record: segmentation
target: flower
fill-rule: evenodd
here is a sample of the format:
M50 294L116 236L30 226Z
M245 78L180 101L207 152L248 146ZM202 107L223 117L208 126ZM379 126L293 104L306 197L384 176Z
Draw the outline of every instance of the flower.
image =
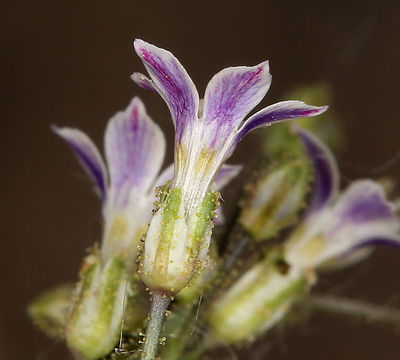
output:
M298 127L292 126L303 142L312 161L315 171L315 184L312 203L302 223L295 229L282 249L278 248L271 251L260 261L251 267L224 293L217 298L209 314L209 324L218 339L228 343L236 343L248 340L272 327L286 315L294 302L305 296L316 282L314 269L326 268L326 265L340 267L359 260L365 256L367 247L372 245L387 244L400 246L400 221L396 214L394 204L387 200L383 188L377 183L371 180L361 180L353 182L342 194L338 195L339 180L337 164L328 148L311 133Z
M70 128L59 128L53 125L53 130L69 144L93 182L103 202L104 231L100 252L94 251L85 259L81 272L81 279L77 291L79 295L75 302L67 323L66 335L69 346L89 359L94 359L104 356L112 350L118 339L120 333L127 282L131 277L137 256L140 239L147 229L153 207L154 191L157 185L163 185L173 177L173 164L159 174L165 155L165 139L161 130L148 115L141 100L135 96L125 111L119 112L110 119L106 128L104 141L107 166L96 147L86 134L79 130ZM222 187L240 172L241 166L226 165L221 171L216 180L218 187Z
M165 153L165 139L161 130L148 115L142 102L139 98L135 97L125 111L119 112L110 119L106 128L104 141L107 166L96 147L87 135L78 129L53 127L54 131L68 143L77 156L81 164L92 179L103 202L103 216L105 223L105 228L101 248L101 256L104 262L109 258L111 254L117 251L132 263L137 253L137 242L145 231L151 212L155 186L162 184L173 176L173 167L169 167L157 177L163 162Z
M302 223L290 237L286 245L286 261L292 266L307 268L318 268L331 261L335 260L339 264L350 256L356 259L354 252L363 253L364 249L373 245L385 244L400 246L400 221L396 213L396 205L387 200L383 187L377 182L367 179L354 181L346 190L338 195L339 179L337 165L330 151L310 132L296 128L313 161L316 171L316 183L311 205Z
M196 268L201 267L208 250L211 234L210 211L213 211L217 201L210 191L213 180L220 167L230 157L240 140L253 129L289 119L318 115L325 111L328 107L314 107L299 101L285 101L266 107L243 121L246 116L262 99L269 89L271 78L267 61L253 67L233 67L225 69L214 76L206 88L204 101L200 101L195 85L181 64L170 52L137 39L134 43L135 50L143 62L151 78L135 72L131 77L138 85L158 92L168 105L175 127L175 172L169 197L160 212L153 219L145 243L142 278L150 288L161 289L165 292L175 293L185 286Z

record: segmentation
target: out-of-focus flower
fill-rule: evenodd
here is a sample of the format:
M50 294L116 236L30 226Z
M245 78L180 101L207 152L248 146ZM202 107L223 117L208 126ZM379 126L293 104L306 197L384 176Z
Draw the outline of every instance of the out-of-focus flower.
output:
M220 167L231 155L242 138L251 130L277 122L300 117L315 116L325 111L328 107L314 107L299 101L285 101L266 107L244 121L247 114L263 99L269 88L271 80L267 61L253 67L233 67L222 70L212 78L205 91L204 102L200 101L195 85L181 64L171 53L140 40L135 40L135 49L145 66L151 79L137 72L132 76L133 80L143 87L157 91L168 105L175 127L175 172L171 190L152 221L146 238L141 271L142 279L151 289L174 295L187 284L195 270L203 266L208 250L212 229L212 213L218 205L218 195L212 190L212 183Z
M94 182L97 190L103 201L104 233L100 251L93 251L85 260L81 270L81 280L78 285L72 310L67 321L66 334L68 345L87 359L95 359L105 355L112 350L119 337L125 297L128 290L140 239L145 231L151 215L154 187L172 178L173 168L169 167L157 178L165 153L165 139L160 129L147 114L143 104L139 98L134 98L126 110L118 113L110 119L105 134L105 152L108 168L105 164L98 150L86 134L76 129L54 127L54 131L68 142L83 166Z
M328 262L331 267L334 262L338 267L343 261L346 265L351 261L355 261L365 255L365 249L369 246L384 243L400 246L400 221L396 214L396 207L387 200L383 188L377 183L371 180L362 180L354 182L345 192L338 197L339 178L336 162L327 147L309 132L296 127L296 131L307 149L315 169L315 185L311 205L302 222L295 230L286 242L282 251L273 251L262 261L253 266L236 281L231 288L216 301L210 313L209 321L214 332L222 341L233 343L243 341L261 333L275 324L286 314L294 301L305 295L317 279L313 272Z
M360 251L366 247L383 243L400 246L400 222L396 212L396 205L388 201L383 187L377 182L370 180L359 180L354 182L342 193L338 196L339 178L335 161L327 148L312 134L304 130L298 129L299 134L315 163L320 165L317 171L316 185L311 206L302 223L291 236L286 244L286 259L291 266L299 266L305 268L317 268L326 262L336 259L340 264L340 257L347 258L355 251Z
M287 267L281 252L277 251L270 254L262 261L253 266L238 279L226 292L222 293L213 306L209 316L209 322L217 338L224 343L235 343L247 340L267 330L279 321L287 312L294 301L307 292L314 279L303 272L301 268Z

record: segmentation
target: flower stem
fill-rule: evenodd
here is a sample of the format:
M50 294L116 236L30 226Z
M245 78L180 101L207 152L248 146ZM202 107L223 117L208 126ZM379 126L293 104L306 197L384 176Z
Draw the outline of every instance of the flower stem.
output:
M164 294L158 292L154 292L151 298L151 302L150 317L147 325L145 338L143 350L141 358L143 360L155 360L158 352L158 347L160 340L160 336L163 324L165 317L166 311L170 302L170 297Z
M332 313L361 318L369 322L391 325L397 328L400 328L400 310L395 308L377 305L358 300L333 296L315 295L306 298L303 303L312 308L325 311Z

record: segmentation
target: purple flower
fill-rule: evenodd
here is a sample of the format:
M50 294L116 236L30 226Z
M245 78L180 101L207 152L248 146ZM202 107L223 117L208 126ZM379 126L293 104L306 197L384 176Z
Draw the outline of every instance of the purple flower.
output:
M93 181L96 189L103 201L103 215L105 222L105 231L101 250L103 259L108 258L116 250L129 254L130 261L134 261L137 251L137 243L145 232L151 217L151 211L153 206L155 186L163 185L173 178L174 168L172 164L159 174L165 155L165 139L161 130L148 115L143 103L139 98L135 97L124 111L119 112L110 119L106 128L104 141L106 164L95 145L86 134L79 130L66 127L60 128L53 126L53 130L69 144L77 156L79 161ZM216 185L219 189L237 175L242 166L226 165L216 179Z
M231 155L242 138L251 130L285 120L319 115L328 108L311 106L299 101L285 101L267 107L244 120L251 110L263 99L269 88L271 82L268 61L252 67L233 67L222 70L211 79L205 91L204 100L200 100L196 87L184 68L171 53L141 40L135 40L134 47L151 78L136 72L131 78L140 86L158 92L169 107L175 127L175 171L168 202L162 205L159 212L153 219L147 234L143 259L142 278L149 287L175 293L185 286L195 268L199 267L207 254L211 234L212 224L208 221L210 217L208 208L212 208L215 202L211 186L214 178L223 164Z
M143 62L151 79L139 73L133 73L132 78L139 86L157 91L168 105L175 127L175 175L173 185L183 188L186 213L192 212L202 200L207 192L219 168L231 155L240 141L246 134L254 129L290 119L315 116L327 110L327 106L321 107L310 106L300 101L284 101L267 107L259 111L244 121L249 112L264 98L271 84L268 61L252 67L243 66L226 68L213 77L205 89L204 101L200 100L196 87L184 68L172 53L140 40L135 40L134 45L137 53Z
M87 359L99 359L112 351L119 337L127 287L133 285L135 281L130 281L138 251L138 245L142 236L146 232L151 216L155 186L163 185L173 177L173 164L159 174L165 156L165 141L163 133L147 114L144 106L139 98L134 98L125 111L119 112L109 120L105 133L105 162L96 147L86 134L77 129L52 127L54 131L70 145L84 168L93 181L97 190L103 201L104 231L100 254L94 251L85 259L80 275L83 280L77 284L76 296L66 327L66 337L69 347ZM216 187L222 187L240 171L241 166L225 166L216 179ZM102 311L105 305L108 311Z
M339 178L337 166L333 156L326 146L308 131L295 128L307 149L314 164L316 175L316 182L311 206L306 215L303 222L290 238L286 246L288 262L293 265L313 268L324 265L333 260L340 266L341 259L347 262L350 256L355 260L361 257L357 256L365 253L365 248L372 245L385 244L400 246L400 221L396 213L396 206L387 200L385 192L381 185L374 181L368 179L355 181L344 191L339 194Z

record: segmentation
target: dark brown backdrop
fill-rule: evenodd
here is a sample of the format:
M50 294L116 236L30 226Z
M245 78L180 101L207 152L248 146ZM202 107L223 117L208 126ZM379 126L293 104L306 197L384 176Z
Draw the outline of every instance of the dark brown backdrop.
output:
M349 134L349 148L339 161L345 180L370 176L370 169L384 164L399 151L400 42L398 1L351 0L326 2L308 1L143 1L44 0L40 1L8 1L2 9L2 127L1 133L2 183L1 265L0 276L1 296L0 359L70 359L62 346L48 340L33 327L25 314L26 305L36 294L60 282L74 280L85 248L100 238L99 203L90 191L89 184L65 145L49 131L49 123L76 126L88 132L100 145L107 118L126 105L134 94L142 95L152 117L162 124L172 145L172 127L166 107L158 97L134 86L129 77L131 72L144 69L132 49L133 38L140 37L173 51L187 68L201 91L214 73L226 66L255 64L269 58L274 82L264 105L276 101L293 86L314 81L327 81L334 89L335 105ZM400 355L400 337L385 329L327 316L318 316L289 333L281 333L270 359L365 359L398 359ZM325 287L335 284L347 285L345 293L381 303L388 302L399 294L400 252L381 250L366 264L323 281ZM243 142L232 162L245 162L254 155L254 135ZM385 175L400 176L400 166L399 161L385 170ZM239 356L244 359L256 358L243 351ZM347 284L350 276L356 277Z

